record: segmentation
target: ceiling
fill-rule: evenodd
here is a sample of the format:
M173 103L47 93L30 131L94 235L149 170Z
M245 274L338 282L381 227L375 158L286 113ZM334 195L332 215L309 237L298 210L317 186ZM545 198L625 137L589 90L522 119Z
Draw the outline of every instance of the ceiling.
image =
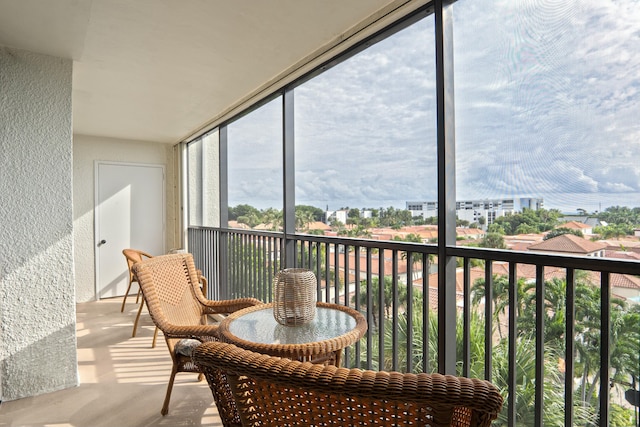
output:
M0 45L53 56L73 59L73 132L77 134L171 143L177 143L231 113L243 103L267 93L306 63L311 64L325 53L342 45L389 17L422 2L407 0L179 0L0 0Z

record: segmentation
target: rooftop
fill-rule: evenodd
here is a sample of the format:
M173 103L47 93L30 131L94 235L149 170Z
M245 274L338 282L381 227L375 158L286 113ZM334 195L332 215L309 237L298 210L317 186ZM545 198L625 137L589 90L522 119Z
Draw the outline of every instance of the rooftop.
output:
M564 234L529 246L528 249L532 251L540 251L561 252L577 254L587 254L602 250L607 246L603 243L597 242L593 242L571 234Z

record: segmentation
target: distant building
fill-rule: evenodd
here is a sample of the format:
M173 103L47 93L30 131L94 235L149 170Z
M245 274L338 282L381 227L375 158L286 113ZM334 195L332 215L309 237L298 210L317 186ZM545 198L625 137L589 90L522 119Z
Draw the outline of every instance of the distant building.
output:
M347 222L348 211L347 210L343 210L331 211L327 210L325 213L326 221L327 224L331 223L331 221L335 220L341 222L342 224L346 224Z
M599 226L603 226L607 224L602 224L600 220L596 217L591 216L569 215L565 215L560 219L567 222L573 221L580 222L589 226L593 229L594 227ZM591 234L590 232L586 234Z
M348 216L349 210L342 209L344 210L331 211L327 209L325 212L325 223L330 224L334 219L342 223L346 225ZM359 209L360 213L360 218L365 219L372 218L373 211L369 209Z
M557 226L556 228L565 228L576 231L580 231L584 235L589 235L593 234L593 228L590 226L584 223L576 221L568 221Z
M534 210L543 209L543 198L537 198L523 197L519 198L487 199L462 201L456 202L456 214L458 219L468 221L471 223L478 222L481 217L485 219L484 228L494 222L496 218L510 214L521 212L525 208ZM421 216L424 218L437 217L438 202L432 201L411 201L406 203L406 209L411 211L413 217Z

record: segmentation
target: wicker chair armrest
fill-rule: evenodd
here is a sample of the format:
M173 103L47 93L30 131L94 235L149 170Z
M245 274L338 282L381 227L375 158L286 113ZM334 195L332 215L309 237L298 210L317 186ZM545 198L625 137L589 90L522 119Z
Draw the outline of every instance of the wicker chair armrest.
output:
M219 339L218 330L218 325L185 325L187 326L169 324L165 324L163 327L163 333L168 338L190 338L197 339L204 342L217 340Z
M228 300L211 300L198 298L198 299L203 307L204 313L202 314L228 314L252 306L264 304L262 301L254 298L243 298Z

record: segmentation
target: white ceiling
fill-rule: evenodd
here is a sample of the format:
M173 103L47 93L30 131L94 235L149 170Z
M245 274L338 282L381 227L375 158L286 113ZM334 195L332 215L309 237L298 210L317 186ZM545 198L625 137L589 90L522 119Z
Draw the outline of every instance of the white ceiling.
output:
M80 134L171 143L180 141L227 112L231 108L301 64L313 54L337 44L366 23L371 24L392 10L406 8L408 3L424 3L404 0L71 0L0 0L0 45L38 53L73 59L73 133Z

